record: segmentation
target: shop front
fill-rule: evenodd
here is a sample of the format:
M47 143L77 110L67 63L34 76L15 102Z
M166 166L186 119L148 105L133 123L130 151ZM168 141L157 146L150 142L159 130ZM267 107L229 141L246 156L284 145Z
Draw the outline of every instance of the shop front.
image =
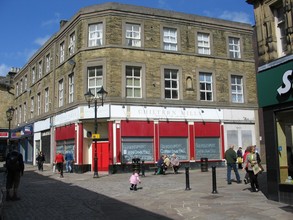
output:
M6 153L7 155L7 149L8 151L7 147L8 143L9 131L6 129L0 129L0 162L4 161L5 159Z
M24 160L25 163L33 163L33 151L33 125L25 125L27 126L20 127L11 131L11 145L17 146L18 149L20 153L22 153Z
M292 88L293 70L293 55L271 63L259 68L259 72L257 76L259 106L263 108L264 131L265 135L265 142L267 162L268 194L270 199L290 204L293 204L293 159L292 155L293 149L293 92Z

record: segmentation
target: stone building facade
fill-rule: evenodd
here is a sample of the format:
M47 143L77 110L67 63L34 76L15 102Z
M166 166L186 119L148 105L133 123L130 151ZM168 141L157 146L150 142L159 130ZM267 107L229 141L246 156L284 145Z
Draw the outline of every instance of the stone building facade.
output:
M293 155L293 137L292 133L293 129L293 106L292 91L293 51L293 0L247 0L248 3L254 5L255 20L256 22L255 29L257 37L258 70L257 77L257 82L259 106L263 112L262 119L263 117L264 138L262 142L265 146L266 150L268 193L270 199L287 203L293 204Z
M27 162L34 162L36 153L41 150L46 154L46 162L53 163L56 152L73 152L76 172L93 169L93 159L96 154L98 158L98 170L115 171L126 169L133 158L140 158L149 167L158 160L161 154L177 154L182 162L189 162L195 166L203 158L208 158L210 163L222 164L225 150L232 144L243 147L253 144L259 145L259 140L255 70L253 46L253 28L248 24L228 21L175 12L115 3L108 3L83 8L69 20L60 22L60 30L49 39L34 55L14 78L14 84L16 89L15 104L16 111L14 123L13 138L18 142ZM99 138L96 145L92 141L95 125L93 104L89 107L84 96L89 90L95 95L103 85L108 94L103 104L98 100L97 119Z

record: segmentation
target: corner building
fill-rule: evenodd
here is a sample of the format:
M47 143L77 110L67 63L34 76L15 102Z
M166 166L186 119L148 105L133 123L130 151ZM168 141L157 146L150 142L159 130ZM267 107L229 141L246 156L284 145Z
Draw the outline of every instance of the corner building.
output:
M263 144L265 145L267 166L268 199L275 200L293 205L293 137L293 104L292 93L293 49L293 0L267 0L263 1L257 0L248 0L247 3L254 5L254 11L256 24L255 29L257 37L257 52L258 58L257 62L258 66L257 81L258 95L259 105L262 111L264 134Z
M145 161L146 167L151 166L158 160L161 154L177 154L182 163L187 162L196 167L201 158L208 158L209 163L223 164L224 151L231 144L243 147L259 143L255 70L253 47L253 28L248 24L240 23L174 12L114 3L101 4L82 9L68 21L61 21L60 30L45 43L21 70L14 80L16 91L15 106L17 110L14 122L14 133L19 135L15 137L24 153L26 162L34 162L36 153L41 150L47 155L46 162L52 163L57 151L64 153L68 151L73 152L76 172L82 172L93 169L94 155L97 149L99 171L116 172L126 170L130 167L133 158L139 158ZM94 132L94 105L89 106L83 95L89 90L96 95L102 86L108 93L103 105L98 101L97 113L99 138L95 147L91 137Z

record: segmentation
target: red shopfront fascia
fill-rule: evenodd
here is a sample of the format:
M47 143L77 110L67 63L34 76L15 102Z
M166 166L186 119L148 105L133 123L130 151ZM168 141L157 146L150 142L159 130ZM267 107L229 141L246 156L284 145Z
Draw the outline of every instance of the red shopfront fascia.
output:
M221 146L221 150L223 153L223 129L220 123L216 122L195 122L191 124L184 122L161 122L155 123L152 121L121 121L121 127L117 128L117 139L116 146L117 156L122 154L122 150L121 145L123 137L149 137L153 138L155 159L157 161L159 157L160 138L165 137L184 137L188 139L188 144L190 147L189 151L190 151L189 159L195 158L195 138L206 137L216 137L221 139L222 141L220 145ZM121 162L121 158L118 156L117 158L117 162Z

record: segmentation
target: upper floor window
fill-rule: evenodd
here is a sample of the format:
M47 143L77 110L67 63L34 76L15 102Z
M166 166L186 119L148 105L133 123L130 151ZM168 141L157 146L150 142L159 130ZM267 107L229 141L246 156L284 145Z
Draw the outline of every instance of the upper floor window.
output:
M165 99L179 99L179 74L177 69L164 69L164 91Z
M103 43L103 24L101 23L96 23L98 24L93 24L89 25L89 29L87 30L89 31L88 38L89 36L88 42L88 46L90 47L97 46L101 46Z
M26 102L24 102L23 109L23 121L25 122L26 121L27 111L27 107Z
M64 62L65 58L65 47L64 49L65 45L64 40L60 45L60 49L59 54L60 58L59 56L59 61L60 63Z
M142 67L136 66L126 66L126 70L125 68L126 74L126 97L129 98L142 98Z
M38 79L41 79L42 77L42 68L43 70L42 64L43 66L42 61L40 61L38 65L39 68L38 71L39 69L38 74Z
M198 33L197 36L198 52L200 54L210 55L211 54L210 45L210 34L206 33Z
M33 67L32 70L32 84L35 83L36 79L36 74L35 67Z
M49 88L46 88L45 91L45 98L44 103L45 101L44 105L45 103L45 112L48 112L49 110Z
M235 103L244 103L243 83L243 77L241 76L231 75L231 90L232 102Z
M286 47L287 47L286 34L285 18L284 11L283 7L279 7L274 9L275 24L276 30L277 48L277 52L279 57L285 55Z
M51 64L50 60L51 62L50 54L46 55L46 72L47 74L50 70L50 66Z
M27 82L28 78L27 80L27 75L25 75L24 78L24 89L26 90L28 85Z
M16 96L20 95L19 94L19 86L17 82L16 84Z
M177 36L177 29L173 28L163 28L163 44L164 50L178 51L176 50L178 50Z
M68 94L69 92L68 102L71 103L74 101L74 75L73 73L69 75L68 80Z
M20 95L23 91L23 80L21 78L20 83Z
M96 98L97 94L97 93L101 88L103 84L103 66L95 66L93 67L89 67L88 70L88 88Z
M125 35L126 39L126 45L130 46L141 47L141 25L138 24L126 23L126 31Z
M76 41L75 37L76 39L75 34L76 33L72 33L69 38L69 44L68 48L69 52L69 56L73 55L75 52L75 39Z
M20 105L18 109L19 113L18 111L18 115L19 119L18 117L18 123L21 123L22 121L22 106Z
M41 113L41 93L38 93L37 96L37 115L40 115Z
M213 95L212 78L212 74L210 73L199 73L199 77L200 87L199 85L200 91L200 100L207 101L213 101Z
M62 78L58 83L58 101L59 99L58 104L59 105L57 106L62 107L64 103L64 83Z
M240 47L240 39L238 38L233 37L229 37L228 42L229 40L229 57L232 58L241 58Z
M34 97L31 97L31 101L30 114L30 118L33 118L34 116Z

